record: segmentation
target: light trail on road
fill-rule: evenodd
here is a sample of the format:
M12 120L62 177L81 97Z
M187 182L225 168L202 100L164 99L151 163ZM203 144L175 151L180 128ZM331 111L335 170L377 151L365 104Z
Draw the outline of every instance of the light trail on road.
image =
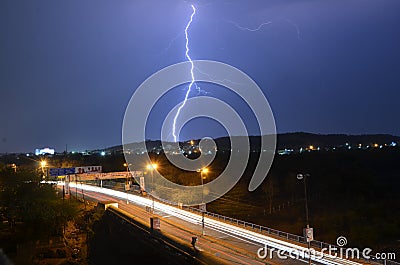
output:
M226 234L242 240L250 241L255 243L262 247L267 246L283 252L289 254L290 258L301 260L309 259L308 248L279 239L258 233L236 226L206 217L204 219L206 228ZM79 183L77 184L72 182L68 185L73 188L105 194L123 200L128 200L138 205L152 207L152 200L141 196L114 190ZM190 223L201 225L203 216L162 203L155 201L154 204L154 209L175 217ZM315 250L315 254L311 254L311 260L320 264L333 265L363 265L361 263L346 259L330 254Z

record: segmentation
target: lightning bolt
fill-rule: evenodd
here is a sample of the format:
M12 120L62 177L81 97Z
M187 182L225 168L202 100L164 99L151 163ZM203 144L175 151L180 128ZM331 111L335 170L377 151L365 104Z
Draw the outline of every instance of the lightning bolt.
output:
M225 20L226 22L231 24L235 26L237 28L243 31L255 32L261 30L263 27L268 25L272 23L272 21L267 21L262 23L258 26L254 28L250 28L242 26L236 22L229 20ZM300 29L297 24L293 22L293 21L286 18L282 18L283 20L291 25L296 28L297 36L298 40L302 41L301 33Z
M175 41L180 37L182 36L182 32L180 32L180 33L175 36L175 37L171 39L167 46L161 53L157 54L157 56L161 56L165 54L172 46Z
M300 29L297 24L292 21L293 20L285 19L285 21L294 26L296 30L297 34L298 41L299 40L301 41L302 39Z
M190 68L191 77L191 81L186 92L185 97L178 109L176 114L173 120L172 131L173 137L175 142L177 142L176 127L176 123L179 115L182 109L185 105L187 101L192 87L195 82L194 72L194 65L192 60L189 54L189 42L188 31L191 24L193 20L193 18L196 12L196 8L192 5L191 4L192 10L193 10L189 20L185 28L185 33L186 43L185 47L186 47L185 55L187 59L191 64L191 70Z
M244 27L233 21L226 21L231 24L232 24L239 29L244 31L248 31L253 32L258 31L264 26L268 25L272 23L271 21L264 22L259 25L258 27L254 28L250 28Z

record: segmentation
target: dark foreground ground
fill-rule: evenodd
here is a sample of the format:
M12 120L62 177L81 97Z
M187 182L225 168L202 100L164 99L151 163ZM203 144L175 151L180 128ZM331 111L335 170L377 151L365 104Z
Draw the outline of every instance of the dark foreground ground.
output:
M139 264L162 264L166 265L173 264L199 264L195 260L180 253L173 248L166 245L160 240L138 227L126 223L122 220L107 211L106 211L102 218L94 225L94 235L89 242L89 250L88 263L95 265L105 265L114 264L118 265Z

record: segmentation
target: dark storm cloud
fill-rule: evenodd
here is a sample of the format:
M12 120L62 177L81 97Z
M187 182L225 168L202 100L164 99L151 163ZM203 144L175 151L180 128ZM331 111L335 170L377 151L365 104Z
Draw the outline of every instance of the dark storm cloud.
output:
M82 150L120 144L121 127L125 108L136 87L154 72L168 65L185 60L183 30L191 11L188 1L15 1L7 0L0 3L0 33L2 37L0 44L0 152L31 151L35 148L50 145L61 151L67 143L70 148ZM208 59L226 62L246 72L258 83L268 98L275 114L278 132L307 131L327 133L387 133L400 134L397 115L400 111L398 90L400 66L400 37L398 33L400 1L376 1L195 1L198 11L190 31L191 56L195 59ZM183 89L177 90L164 100L173 106L183 99ZM272 22L255 32L243 31L228 21L232 21L244 27L255 28L267 20ZM226 96L216 88L210 87L212 96ZM203 135L195 123L192 137Z

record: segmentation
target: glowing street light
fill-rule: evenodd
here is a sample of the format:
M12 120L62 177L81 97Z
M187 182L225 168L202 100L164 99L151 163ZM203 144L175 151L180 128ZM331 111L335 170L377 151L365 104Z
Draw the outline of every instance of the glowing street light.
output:
M202 235L204 235L204 226L205 228L204 219L205 210L204 199L204 180L206 177L202 175L204 174L208 174L209 170L209 169L205 167L196 171L199 172L200 172L201 181L202 189L202 203L201 207L202 217Z
M40 163L41 167L43 168L47 166L47 162L44 160L43 159Z
M43 161L40 161L40 164L43 175L43 178L47 177L45 175L45 167L47 166L47 162L45 160L41 160Z
M153 171L157 169L158 167L158 165L153 163L147 165L147 169L151 172L152 181L153 191L154 189L154 175ZM155 196L151 195L152 199L152 212L154 215L154 197Z
M129 166L133 165L131 164L124 163L123 166L126 167L127 172L129 172Z
M14 162L12 165L11 163L11 168L14 169L15 174L17 171L17 166Z
M148 170L152 170L157 169L158 165L156 164L148 164L147 167Z

